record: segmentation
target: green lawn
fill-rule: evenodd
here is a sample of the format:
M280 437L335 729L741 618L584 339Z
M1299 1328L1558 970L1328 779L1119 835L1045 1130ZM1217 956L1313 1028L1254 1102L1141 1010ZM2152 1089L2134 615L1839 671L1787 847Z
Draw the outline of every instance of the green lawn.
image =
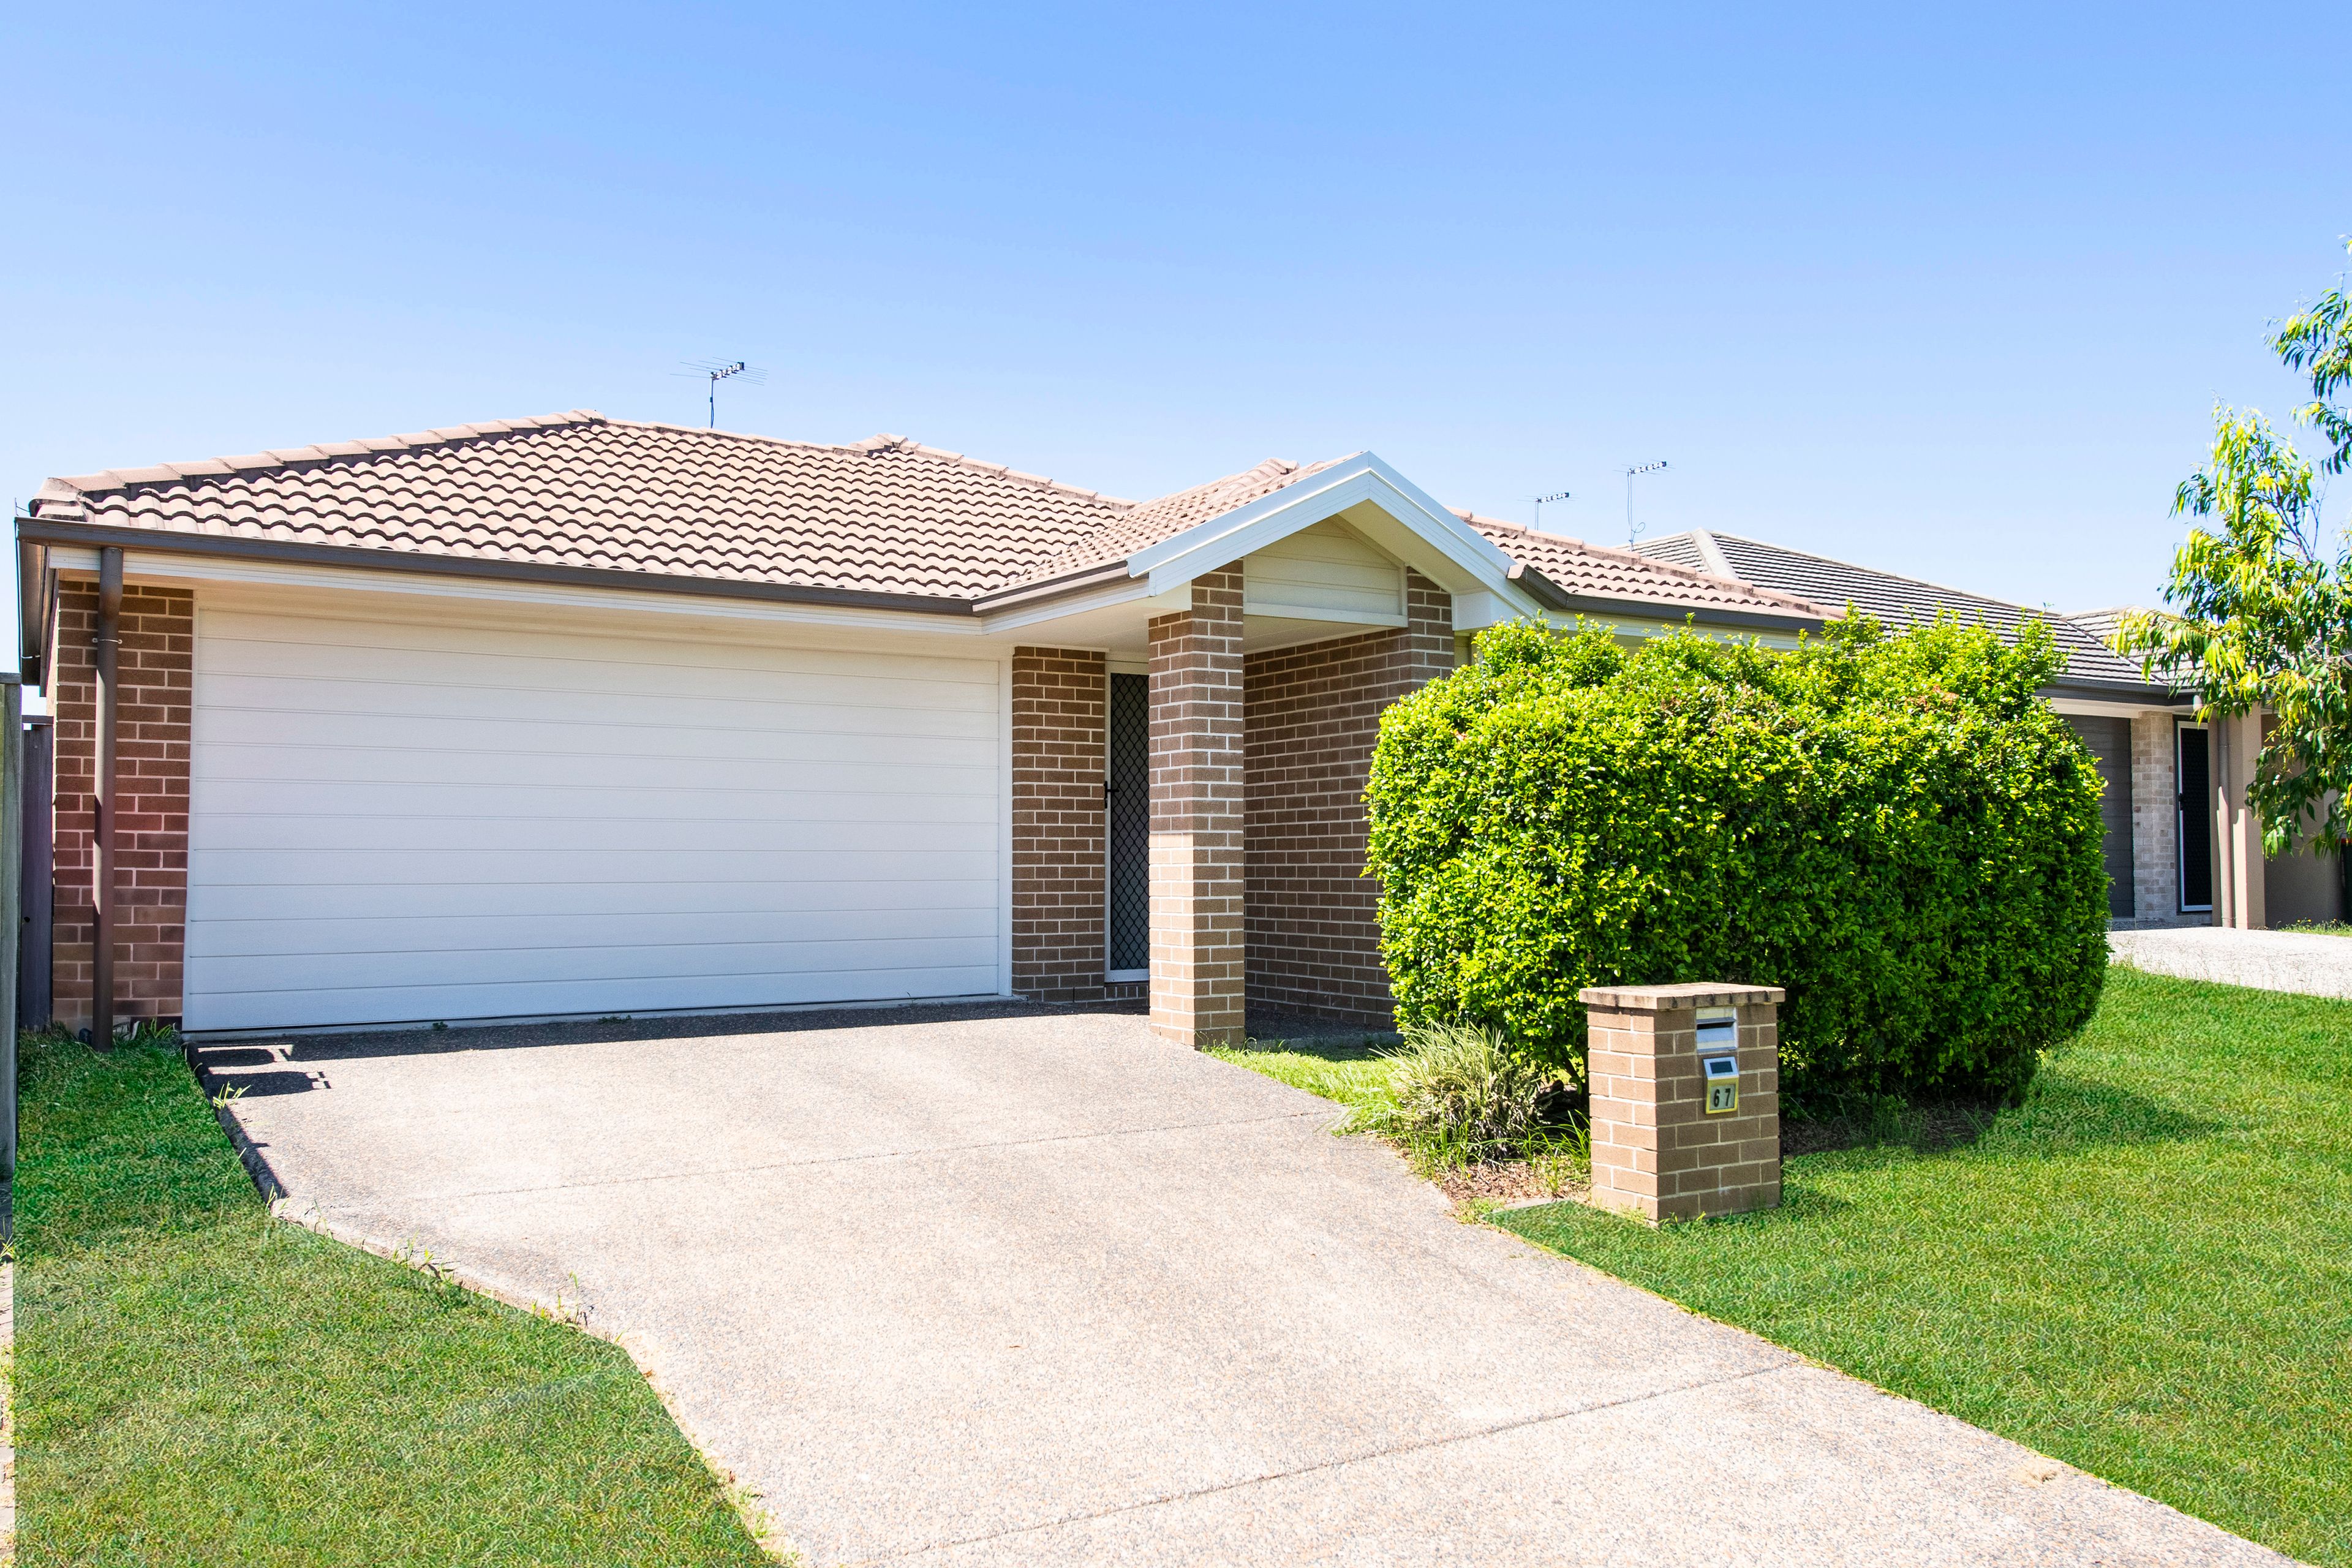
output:
M81 1046L27 1037L21 1055L22 1147L16 1198L19 1544L25 1564L759 1564L769 1562L624 1352L573 1329L502 1306L269 1218L177 1054L129 1048L101 1058Z
M1574 1205L1498 1215L1517 1234L2307 1561L2352 1565L2352 1005L2155 977L2115 968L2093 1025L2044 1066L2023 1108L2004 1113L1977 1143L1932 1152L1888 1145L1801 1156L1785 1165L1786 1206L1771 1214L1654 1229Z
M1358 1110L1376 1110L1387 1105L1390 1066L1374 1045L1319 1046L1301 1049L1281 1041L1253 1042L1246 1047L1211 1047L1209 1054Z

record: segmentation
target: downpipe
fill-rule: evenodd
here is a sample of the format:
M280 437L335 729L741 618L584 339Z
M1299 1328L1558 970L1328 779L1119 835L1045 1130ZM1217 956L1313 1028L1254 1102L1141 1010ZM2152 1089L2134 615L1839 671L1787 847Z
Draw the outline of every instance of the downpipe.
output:
M92 961L92 1000L91 1043L100 1049L110 1048L114 1039L114 975L118 915L116 807L119 789L117 748L119 694L120 624L123 595L123 551L110 545L100 550L100 599L95 647L97 704L93 899L95 914Z

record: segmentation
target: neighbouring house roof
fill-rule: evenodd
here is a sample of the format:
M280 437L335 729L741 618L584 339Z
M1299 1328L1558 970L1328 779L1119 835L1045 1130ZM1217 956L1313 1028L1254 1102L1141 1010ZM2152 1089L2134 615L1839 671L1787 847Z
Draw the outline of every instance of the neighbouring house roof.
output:
M137 530L198 542L365 563L367 552L408 558L415 567L622 574L697 591L792 592L960 612L1117 572L1135 553L1367 455L1306 464L1277 459L1146 502L1126 500L886 435L846 445L824 445L664 424L624 421L577 409L551 416L49 480L29 510L50 529ZM1791 594L1457 512L1517 565L1512 575L1547 601L1810 623L1831 612Z
M1638 543L1638 552L1652 559L1800 595L1842 616L1847 605L1897 627L1930 622L1946 612L2011 638L2030 619L2046 622L2067 658L2065 683L2146 691L2152 688L2136 663L2114 653L2105 642L2119 609L2071 617L1715 531L1694 531Z
M1665 608L1773 611L1811 619L1830 619L1843 614L1843 607L1826 607L1800 595L1708 573L1680 563L1655 561L1635 552L1591 544L1565 536L1540 532L1458 510L1458 514L1514 559L1539 571L1551 582L1574 596L1597 600L1654 602Z

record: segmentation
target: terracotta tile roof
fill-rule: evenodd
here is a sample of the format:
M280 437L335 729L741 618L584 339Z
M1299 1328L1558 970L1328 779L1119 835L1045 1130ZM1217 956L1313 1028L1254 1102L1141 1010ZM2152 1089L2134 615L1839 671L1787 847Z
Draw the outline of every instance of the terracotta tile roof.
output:
M1639 552L1664 563L1714 558L1727 574L1748 584L1803 595L1843 616L1848 604L1895 627L1932 621L1939 613L1950 612L1966 623L1981 623L2009 639L2030 619L2047 622L2068 659L2068 679L2136 688L2148 685L2138 666L2106 648L2105 638L2118 610L2070 617L1712 530L1697 531L1641 542Z
M1124 559L1185 529L1248 504L1347 459L1341 458L1306 464L1271 458L1251 468L1137 505L1127 516L1078 541L1025 576L1024 580L1041 582Z
M1008 583L1136 509L1132 503L886 436L848 446L820 446L674 426L628 423L578 410L570 414L54 480L40 494L38 516L81 511L87 521L182 532L770 584L967 599Z
M33 507L35 516L165 532L783 587L906 595L948 607L1118 564L1139 550L1345 462L1276 460L1144 503L1120 500L888 436L835 447L677 426L622 421L578 409L566 414L49 480ZM1825 613L1800 597L1464 513L1491 542L1570 595L1657 603L1665 613L1713 609L1815 616Z
M1568 594L1601 599L1654 602L1667 608L1730 610L1825 619L1836 613L1805 598L1745 584L1617 549L1593 545L1564 536L1540 532L1458 510L1457 513L1513 559L1537 571Z

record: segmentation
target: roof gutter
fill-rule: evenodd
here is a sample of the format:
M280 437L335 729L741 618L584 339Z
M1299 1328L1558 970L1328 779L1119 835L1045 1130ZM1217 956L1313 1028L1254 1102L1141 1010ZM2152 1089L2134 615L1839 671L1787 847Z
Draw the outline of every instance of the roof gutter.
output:
M1629 616L1669 621L1689 616L1708 625L1721 625L1758 630L1797 631L1817 629L1825 624L1824 618L1789 612L1748 611L1669 601L1630 599L1574 594L1561 587L1535 568L1521 563L1512 574L1512 582L1549 609L1563 613Z
M1124 558L1103 564L1079 570L1065 576L1035 584L1020 584L991 592L972 601L971 608L983 616L1016 605L1068 595L1112 583L1123 583L1132 580L1129 561Z
M975 613L971 600L873 591L681 576L605 568L582 567L173 531L36 517L19 517L17 522L19 542L128 548L154 552L646 593L886 610L969 618Z
M2119 682L2112 684L2061 679L2040 689L2042 695L2048 699L2129 703L2152 708L2175 708L2186 710L2196 705L2196 692L2149 684Z

